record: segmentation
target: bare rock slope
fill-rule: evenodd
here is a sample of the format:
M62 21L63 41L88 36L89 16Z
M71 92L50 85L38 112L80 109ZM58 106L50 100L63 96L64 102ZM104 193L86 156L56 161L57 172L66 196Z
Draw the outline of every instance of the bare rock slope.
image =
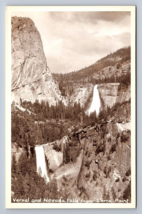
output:
M111 107L116 103L121 103L125 101L128 101L130 99L131 95L131 90L130 85L127 87L120 88L120 84L118 83L105 83L103 84L99 84L98 86L98 90L101 98L102 98L104 105L104 107L108 107L107 106Z
M31 19L27 18L14 17L12 18L11 39L11 51L12 63L11 67L12 73L11 87L12 93L12 101L20 102L20 99L29 101L33 102L37 99L39 101L43 99L48 101L50 105L55 105L57 101L62 99L58 86L53 79L47 64L46 58L43 49L42 41L39 33L35 25Z

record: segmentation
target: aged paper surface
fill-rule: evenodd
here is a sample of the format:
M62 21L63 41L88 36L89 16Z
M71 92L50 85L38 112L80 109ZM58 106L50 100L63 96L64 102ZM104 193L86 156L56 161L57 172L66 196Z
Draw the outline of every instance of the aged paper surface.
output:
M115 208L135 208L136 204L136 111L136 97L135 82L136 78L135 65L135 6L73 6L21 7L7 6L6 11L6 85L5 91L6 105L6 187L6 208Z

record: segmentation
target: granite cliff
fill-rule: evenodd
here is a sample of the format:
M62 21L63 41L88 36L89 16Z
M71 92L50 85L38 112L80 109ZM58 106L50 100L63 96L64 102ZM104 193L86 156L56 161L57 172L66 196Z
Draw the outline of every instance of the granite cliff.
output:
M41 37L33 21L28 18L12 17L11 40L11 52L12 62L11 67L12 77L11 82L12 98L15 102L19 103L21 97L21 100L25 100L33 102L37 99L38 101L44 100L48 101L50 105L55 105L58 100L63 100L60 92L58 86L53 79L50 71L47 65L47 63L43 48Z
M105 83L107 84L103 83L105 84L100 84L98 85L98 89L100 96L103 101L104 105L104 107L108 107L107 106L111 107L116 103L121 103L125 101L128 101L130 98L131 93L130 89L131 90L130 86L126 87L120 88L120 84L118 83Z
M92 99L93 92L93 88L94 84L90 83L73 83L73 93L66 96L62 96L58 84L54 79L47 65L47 61L44 53L43 46L40 34L37 29L33 21L28 18L12 17L11 40L11 52L12 62L11 69L12 75L11 84L11 88L12 102L14 99L15 102L20 103L20 99L28 101L35 102L35 100L44 100L49 102L49 105L56 105L57 102L62 100L65 105L76 102L83 106L87 109L91 103ZM119 83L103 83L98 85L98 90L103 102L105 106L109 106L111 107L117 102L122 102L130 99L130 86L126 89L125 87L120 89ZM129 71L131 66L129 61L118 65L118 58L116 61L116 65L112 66L108 66L91 75L91 79L103 79L108 77L125 75ZM84 81L88 80L86 78Z
M122 62L122 57L115 57L109 56L109 60L105 58L97 63L74 74L62 76L65 87L62 84L61 91L59 89L59 82L55 81L48 67L40 35L35 25L31 19L27 18L12 17L11 49L12 63L11 68L12 72L11 87L12 100L18 103L12 105L12 146L11 151L17 165L19 164L20 168L17 168L23 177L25 192L34 176L24 174L31 166L33 160L34 174L36 169L35 150L40 144L44 152L47 171L51 185L56 177L58 193L62 193L65 198L97 202L97 200L109 200L114 203L116 199L125 199L131 201L131 112L130 103L131 93L130 82L125 82L128 72L130 75L130 62L129 58ZM96 106L97 100L95 98L93 90L97 84L97 96L101 104L100 111L96 118L95 113L89 117L85 113L92 103ZM18 194L17 177L19 181L21 185L21 178L17 172L14 172L12 184L16 187L12 194ZM47 186L41 190L38 182L31 191L33 193L38 186L38 193L48 190ZM42 103L42 100L48 101L50 108ZM62 101L67 107L60 105L56 105L58 101ZM25 153L26 154L25 163L21 155ZM75 105L71 108L75 101L81 105ZM24 101L30 101L24 105ZM36 102L37 99L42 105ZM110 60L112 63L109 67ZM71 80L67 78L71 76ZM119 80L117 84L116 78ZM51 134L54 139L52 141ZM49 197L48 193L45 197ZM76 109L79 109L76 114ZM122 75L123 78L119 79ZM55 108L52 105L59 108Z

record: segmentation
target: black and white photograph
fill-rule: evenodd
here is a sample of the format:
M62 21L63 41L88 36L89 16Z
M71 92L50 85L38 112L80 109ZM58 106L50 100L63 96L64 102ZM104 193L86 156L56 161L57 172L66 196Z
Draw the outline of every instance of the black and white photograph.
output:
M135 150L136 143L135 136L135 53L135 7L97 7L74 7L68 7L7 7L6 12L7 53L6 84L7 115L6 164L6 182L7 206L13 208L48 208L98 208L135 208L135 202L136 175Z

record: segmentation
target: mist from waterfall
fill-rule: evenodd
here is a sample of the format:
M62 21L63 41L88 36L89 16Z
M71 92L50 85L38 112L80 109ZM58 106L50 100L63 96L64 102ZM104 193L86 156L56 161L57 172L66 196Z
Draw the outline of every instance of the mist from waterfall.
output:
M89 115L95 111L96 111L96 113L97 117L100 111L101 103L99 93L97 87L99 86L97 85L94 86L93 94L93 98L90 108L88 110L88 115Z
M47 174L47 170L46 166L45 157L43 146L37 146L35 147L36 155L36 161L37 169L37 173L39 173L39 169L41 169L41 177L45 177L46 179L46 183L50 182L49 181L49 178Z

